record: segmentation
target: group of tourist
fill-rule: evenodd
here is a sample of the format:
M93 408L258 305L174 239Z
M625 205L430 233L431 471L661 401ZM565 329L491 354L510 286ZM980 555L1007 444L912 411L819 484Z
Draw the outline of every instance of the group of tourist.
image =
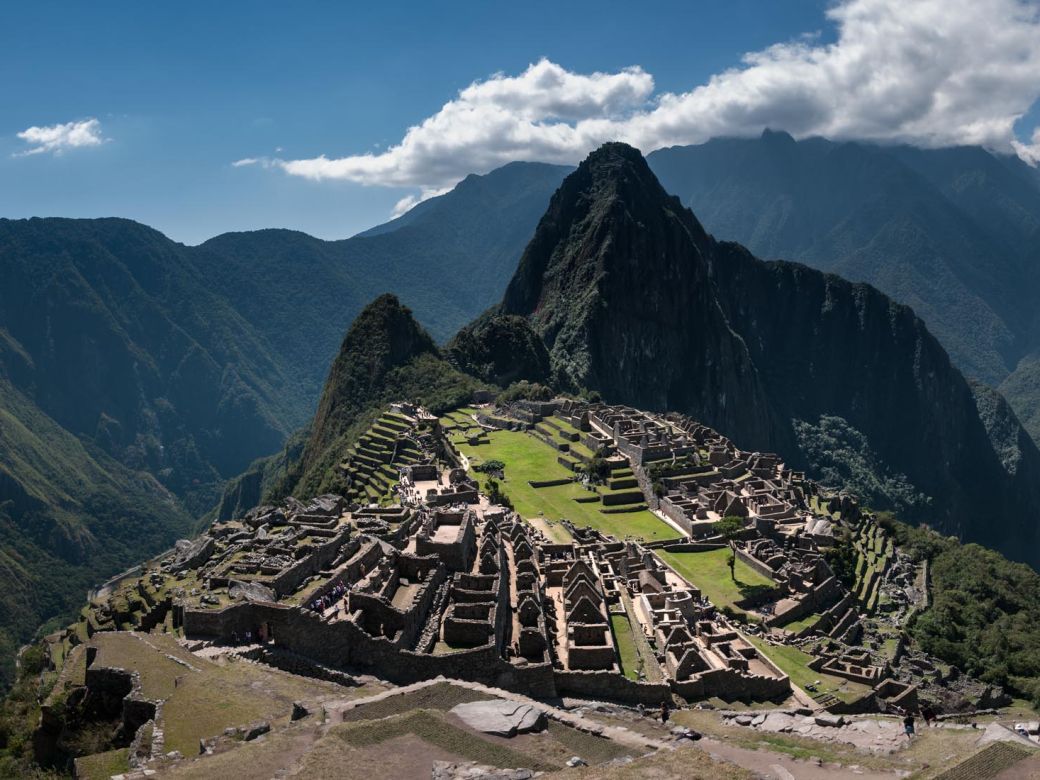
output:
M347 592L347 586L342 582L338 582L330 591L324 595L311 601L306 608L323 615L329 608L343 599Z

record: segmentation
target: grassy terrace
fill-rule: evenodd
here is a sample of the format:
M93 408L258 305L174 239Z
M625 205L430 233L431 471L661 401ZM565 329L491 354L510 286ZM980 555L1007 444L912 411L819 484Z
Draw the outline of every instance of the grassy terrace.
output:
M822 617L819 613L813 613L803 618L786 624L782 627L796 634L802 630L816 625Z
M130 768L129 759L129 752L127 748L119 748L79 758L76 762L76 776L85 780L108 780L111 776L128 772Z
M611 623L623 673L627 677L634 680L638 679L638 673L641 665L639 656L632 633L632 627L626 614L611 613Z
M197 753L200 739L220 734L224 729L262 719L288 718L294 700L313 700L344 696L344 689L333 684L285 674L259 665L243 663L216 664L189 654L167 635L121 634L97 634L91 641L99 647L98 664L136 669L141 676L143 691L146 697L165 699L161 721L165 734L167 750L180 750L185 756ZM350 689L349 696L378 692L382 686ZM170 660L170 654L188 663L189 667ZM105 759L116 763L119 757L113 754Z
M762 653L775 663L780 669L790 677L792 683L804 689L808 685L815 683L816 691L810 695L831 694L843 701L850 701L858 698L871 689L865 685L845 680L841 678L814 671L807 666L813 657L796 647L784 645L772 645L754 636L745 637Z
M670 552L663 550L657 551L662 559L677 572L698 588L718 608L728 607L738 612L743 612L735 603L752 595L759 590L772 587L774 582L738 559L735 566L735 579L731 574L727 561L731 551L727 547L704 552Z
M501 482L501 489L509 496L517 512L524 518L543 516L552 520L566 519L580 526L588 526L620 538L631 536L650 541L675 538L677 532L648 510L604 515L601 503L578 503L574 500L594 495L577 482L546 488L532 488L528 482L573 478L573 472L557 462L558 453L545 443L526 433L507 431L493 431L488 434L488 443L473 446L460 437L454 438L454 444L470 461L471 466L494 458L505 463L505 480ZM487 480L486 474L473 473L485 488Z

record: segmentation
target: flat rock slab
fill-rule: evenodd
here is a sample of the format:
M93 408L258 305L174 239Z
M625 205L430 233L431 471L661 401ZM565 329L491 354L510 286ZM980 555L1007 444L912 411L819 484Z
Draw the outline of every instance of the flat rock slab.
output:
M510 737L523 733L543 730L547 724L546 716L543 711L529 704L503 700L491 700L465 703L457 705L450 711L467 725L480 732L499 736Z

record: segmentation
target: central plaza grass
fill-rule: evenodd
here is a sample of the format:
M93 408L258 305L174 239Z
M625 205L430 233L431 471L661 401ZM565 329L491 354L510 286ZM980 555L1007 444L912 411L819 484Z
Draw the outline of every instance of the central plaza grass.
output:
M512 501L517 512L524 518L544 517L554 520L566 519L578 526L588 526L621 539L629 536L648 541L677 538L679 534L654 514L646 510L604 515L601 502L578 504L574 499L594 495L577 481L555 487L533 488L528 481L544 481L573 478L574 473L556 461L558 453L544 442L526 433L510 431L493 431L487 434L488 444L471 445L459 436L452 442L469 459L471 467L487 460L501 460L505 465L505 479L499 482L501 489ZM470 471L486 489L488 476Z
M698 588L717 608L728 607L736 611L743 611L735 604L761 589L773 587L774 582L737 558L733 576L727 562L731 552L728 547L703 552L670 552L663 550L657 551L661 558L678 573Z

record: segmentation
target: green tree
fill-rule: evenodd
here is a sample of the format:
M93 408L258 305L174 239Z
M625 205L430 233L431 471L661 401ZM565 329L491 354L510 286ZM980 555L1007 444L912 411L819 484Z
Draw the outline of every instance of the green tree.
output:
M714 530L728 542L731 552L727 560L731 572L731 578L735 579L735 572L736 552L735 541L743 530L744 526L744 519L738 516L729 515L724 517L714 525Z

